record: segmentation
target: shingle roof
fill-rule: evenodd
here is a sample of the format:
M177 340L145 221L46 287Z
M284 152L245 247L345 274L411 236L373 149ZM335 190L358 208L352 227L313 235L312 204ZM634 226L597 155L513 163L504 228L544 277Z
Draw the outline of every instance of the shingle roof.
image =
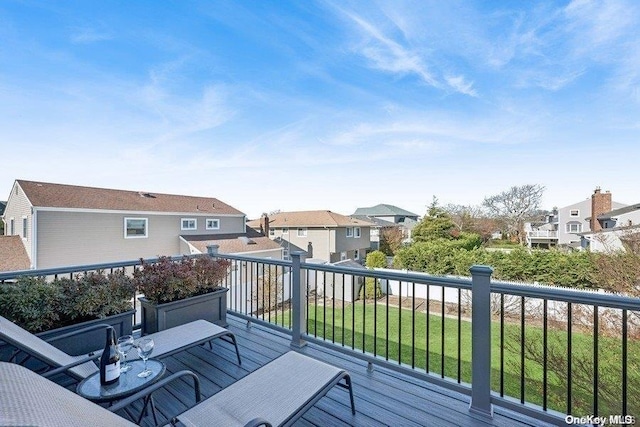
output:
M188 242L202 253L207 253L207 246L212 244L219 245L218 249L219 253L230 254L271 250L278 249L282 249L280 245L267 237L248 227L247 232L242 234L206 235L185 235L181 237Z
M30 260L23 244L20 236L12 235L14 236L0 236L0 271L10 271L25 270L30 268Z
M159 212L194 213L225 215L244 215L242 212L214 198L199 197L109 189L69 185L21 180L16 180L34 207L109 210L120 210L144 212Z
M400 224L389 221L383 220L379 218L375 217L371 217L366 215L357 215L353 214L355 215L351 215L351 217L357 219L371 222L372 223L379 227L398 227L401 225Z
M317 210L313 211L280 212L269 217L269 227L333 227L366 226L372 226L373 224L369 222L352 218L327 210ZM248 225L251 227L259 228L261 219L248 221Z
M379 204L372 207L357 208L353 215L381 216L397 215L404 216L411 216L418 217L418 215L393 205L385 204Z

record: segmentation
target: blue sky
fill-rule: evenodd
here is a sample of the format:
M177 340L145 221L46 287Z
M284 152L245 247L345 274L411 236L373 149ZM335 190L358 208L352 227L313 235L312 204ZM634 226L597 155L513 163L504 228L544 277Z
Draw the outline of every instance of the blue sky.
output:
M640 3L635 1L363 1L210 1L70 1L60 2L3 0L0 5L0 200L7 198L15 178L102 187L217 197L253 217L274 210L326 209L349 215L357 208L383 203L393 204L422 215L435 194L442 203L475 204L514 185L537 184L546 186L543 207L564 206L590 197L596 185L611 191L616 202L640 203L637 186L640 176Z

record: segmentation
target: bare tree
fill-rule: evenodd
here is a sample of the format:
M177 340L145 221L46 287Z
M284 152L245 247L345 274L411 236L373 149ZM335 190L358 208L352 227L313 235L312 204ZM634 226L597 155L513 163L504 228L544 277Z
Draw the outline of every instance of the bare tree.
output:
M404 237L402 230L398 227L386 227L381 229L380 234L380 250L386 254L390 256L394 255L397 250L401 247Z
M513 186L508 190L496 195L485 198L483 204L489 211L490 216L502 222L510 236L517 236L520 245L524 242L523 235L523 230L525 221L534 216L539 209L541 199L546 187L539 185L528 184L520 186Z
M443 207L443 208L449 215L456 226L457 231L462 232L470 232L480 235L485 242L489 240L492 234L496 231L497 227L495 219L489 217L487 211L480 206L466 205L449 204Z

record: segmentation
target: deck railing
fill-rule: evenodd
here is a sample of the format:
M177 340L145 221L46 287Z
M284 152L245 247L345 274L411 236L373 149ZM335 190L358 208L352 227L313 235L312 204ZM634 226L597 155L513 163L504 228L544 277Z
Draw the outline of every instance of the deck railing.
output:
M302 253L293 253L291 261L233 255L213 254L231 262L229 273L222 284L228 288L227 301L229 311L249 322L260 323L291 335L291 346L300 347L311 341L368 361L371 370L379 365L468 394L471 398L470 411L482 417L491 417L494 404L554 423L564 423L565 414L575 417L601 416L624 421L640 415L640 401L636 391L640 389L640 299L608 294L542 286L526 286L491 280L492 270L485 266L473 266L470 278L438 277L415 272L344 267L306 262ZM97 270L133 269L141 263L136 261L0 274L0 283L24 275L52 276Z
M532 230L527 232L527 237L530 238L538 238L557 239L558 237L558 232L553 230Z

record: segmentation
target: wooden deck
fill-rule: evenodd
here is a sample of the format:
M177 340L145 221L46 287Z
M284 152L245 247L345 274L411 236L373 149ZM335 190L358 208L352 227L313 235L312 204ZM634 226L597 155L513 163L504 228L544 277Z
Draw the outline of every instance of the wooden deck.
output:
M301 426L538 426L544 425L538 420L496 407L493 420L489 422L474 418L468 413L469 397L397 372L377 367L373 372L367 372L366 362L318 345L309 344L299 352L350 371L354 384L355 403L357 413L354 417L350 411L348 391L336 386L295 424ZM208 397L291 349L288 336L257 325L247 328L245 321L228 315L229 328L237 337L243 364L238 366L233 346L216 339L212 352L208 347L198 347L163 360L167 366L168 374L185 369L193 370L201 380L203 399ZM160 424L194 405L193 386L186 381L177 381L156 393L155 398ZM152 416L146 416L141 425L152 425ZM132 405L130 414L138 414L139 406Z

